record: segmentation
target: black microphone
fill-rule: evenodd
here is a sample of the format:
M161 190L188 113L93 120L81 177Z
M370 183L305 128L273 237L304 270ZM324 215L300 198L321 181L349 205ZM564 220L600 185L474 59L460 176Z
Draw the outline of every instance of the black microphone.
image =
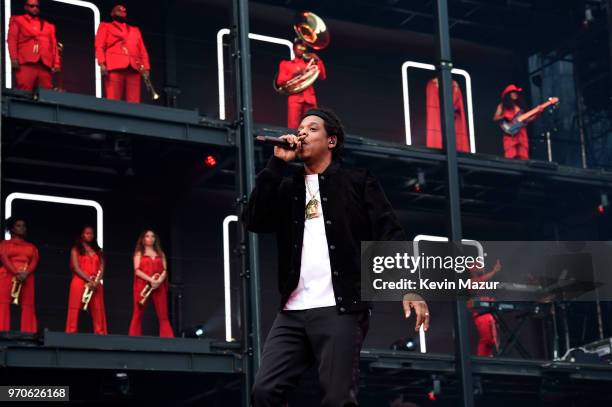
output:
M293 150L297 149L295 144L291 144L287 141L286 140L275 137L259 135L254 139L262 143L269 144L273 146L275 146L288 150Z

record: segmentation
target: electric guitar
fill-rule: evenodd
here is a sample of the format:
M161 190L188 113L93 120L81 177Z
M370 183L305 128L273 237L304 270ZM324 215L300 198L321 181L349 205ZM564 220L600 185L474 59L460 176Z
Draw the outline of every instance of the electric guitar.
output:
M528 111L524 113L521 111L517 112L516 114L510 121L506 120L500 120L500 126L503 132L510 135L514 136L519 132L521 128L527 126L529 119L538 114L540 110L546 109L547 107L557 105L559 102L559 98L555 97L550 97L547 102L543 103Z

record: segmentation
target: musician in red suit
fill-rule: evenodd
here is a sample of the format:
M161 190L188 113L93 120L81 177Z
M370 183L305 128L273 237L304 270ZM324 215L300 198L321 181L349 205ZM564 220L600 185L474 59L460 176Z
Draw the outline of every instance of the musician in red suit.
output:
M61 71L59 52L55 32L55 25L40 18L40 6L38 0L27 0L24 6L25 14L11 17L7 39L12 68L15 72L16 84L17 89L31 91L36 87L49 89L53 88L52 73Z
M129 329L129 336L142 336L142 316L150 300L153 302L159 323L159 336L164 337L174 337L173 331L168 318L168 283L167 262L158 237L154 231L149 229L144 231L138 238L133 258L134 273L133 314ZM153 290L142 306L139 301L142 299L141 292L146 285L150 285Z
M116 5L111 11L112 22L104 22L100 23L95 40L96 57L104 78L105 91L107 99L124 100L139 104L141 96L141 70L148 75L150 71L149 57L140 31L137 27L127 24L127 8L122 5Z
M497 107L493 119L496 123L502 120L511 121L518 113L525 112L525 104L522 95L523 89L513 84L509 84L503 91L501 95L501 102ZM526 127L522 127L517 134L513 135L504 133L503 137L504 157L525 160L529 160L529 154L528 135ZM543 111L541 107L538 114L526 120L526 124L538 118Z
M35 280L33 274L37 267L39 259L38 249L31 243L25 240L27 229L26 222L19 218L8 218L7 223L7 229L11 235L11 239L0 242L0 256L2 263L0 270L0 331L10 331L10 305L12 301L11 294L14 277L22 284L19 296L19 304L21 308L21 332L33 333L37 332L37 319L35 309Z
M93 227L88 226L83 229L81 234L72 247L70 254L70 266L72 273L72 278L70 287L66 328L66 333L74 333L78 332L79 313L82 308L82 296L87 285L95 290L87 307L93 321L93 330L95 334L107 335L107 324L106 320L102 279L104 272L104 258L103 253L96 241Z
M496 322L493 316L490 312L480 312L473 308L471 301L467 304L472 311L472 318L476 327L478 335L477 355L490 357L498 350L499 342ZM502 268L500 260L498 259L492 270L488 271L475 268L470 269L470 278L472 282L482 282L491 280ZM482 301L495 301L494 297L474 295L476 298Z
M293 60L287 60L281 61L275 84L279 87L283 85L289 80L311 69L318 69L319 73L318 80L326 80L326 70L323 61L314 53L310 53L306 54L307 48L303 43L296 39L294 42L293 49L295 56ZM292 94L288 96L288 111L287 128L297 128L301 118L306 111L317 107L317 101L313 85L296 94ZM309 60L305 60L305 56L309 56Z
M427 147L432 148L442 149L442 135L440 115L439 87L437 78L433 78L426 84L426 143ZM462 93L459 85L456 81L452 81L455 132L456 136L456 150L462 152L469 152L469 147L468 134L466 122L466 117Z

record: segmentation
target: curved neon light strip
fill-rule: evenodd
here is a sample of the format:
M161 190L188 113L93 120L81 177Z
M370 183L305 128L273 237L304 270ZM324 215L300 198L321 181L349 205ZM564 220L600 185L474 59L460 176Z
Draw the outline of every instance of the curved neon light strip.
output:
M11 218L13 203L16 200L24 200L72 205L91 207L96 210L96 218L97 240L98 244L102 249L103 245L103 211L102 207L98 202L91 200L55 196L35 194L15 192L8 195L5 201L5 219ZM5 239L9 239L11 235L7 232L5 232Z
M226 120L225 92L224 63L223 56L223 37L230 34L230 29L224 28L218 31L216 36L217 42L217 54L218 76L218 92L219 114L219 119ZM294 58L293 45L291 41L285 39L263 35L257 34L249 33L249 38L253 40L257 40L281 45L285 45L289 47L291 60Z
M404 110L404 115L406 142L407 145L412 145L411 127L409 101L408 78L408 68L414 68L430 70L435 70L435 65L422 63L411 61L407 61L402 64L401 70L402 72L402 83ZM468 119L468 129L470 141L470 153L476 153L473 111L472 88L471 77L468 72L462 69L458 69L452 68L451 73L463 76L466 82L467 115Z

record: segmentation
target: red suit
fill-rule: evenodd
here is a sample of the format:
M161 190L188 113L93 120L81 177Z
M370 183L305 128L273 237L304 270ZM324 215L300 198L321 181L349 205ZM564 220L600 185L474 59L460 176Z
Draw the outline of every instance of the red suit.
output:
M493 356L494 352L497 348L498 341L497 328L495 319L490 312L480 312L474 309L472 301L468 301L468 306L472 311L472 318L476 327L478 335L477 356ZM487 281L486 273L479 273L478 268L473 268L469 269L471 282ZM479 296L477 291L472 291L473 298L483 301L495 301L495 298L485 295L481 292Z
M485 356L489 357L493 355L496 348L497 340L497 329L495 320L491 313L486 313L480 314L474 310L472 313L472 317L477 329L478 335L477 356Z
M15 238L0 243L0 249L5 257L11 264L17 273L24 270L29 273L28 277L23 281L20 293L19 303L21 307L21 331L31 333L37 332L37 321L35 309L35 281L33 273L37 266L39 258L38 249L32 244L21 239ZM6 331L10 330L10 312L12 279L15 274L10 268L3 265L0 269L0 331Z
M298 128L301 116L310 109L317 107L317 101L313 85L299 93L288 96L288 128ZM280 62L278 75L276 81L276 86L281 86L286 82L296 76L298 72L306 67L308 63L302 57L297 57L292 60L285 60ZM320 71L318 79L322 80L326 80L326 72L324 64L321 59L317 59L317 65Z
M168 282L167 277L158 288L152 291L144 305L140 305L141 295L140 293L147 284L145 280L135 275L134 277L133 306L133 314L129 329L129 336L142 336L142 317L149 301L153 302L159 322L159 333L161 337L174 337L173 331L168 318ZM141 256L139 268L142 272L151 277L156 274L161 275L164 269L163 261L162 257L158 256L154 258L145 255Z
M441 149L443 145L442 140L442 134L440 116L439 87L437 78L430 79L426 86L426 143L427 147ZM457 151L468 152L469 148L468 133L466 123L466 118L462 92L457 82L453 80L453 102L455 123L456 145Z
M509 158L515 158L525 160L529 160L529 155L528 136L526 127L522 127L516 135L512 136L504 133L503 137L504 157ZM514 109L504 109L503 114L504 120L511 121L520 110L521 109L516 108Z
M96 57L100 65L105 65L109 73L105 77L105 90L107 98L117 100L124 99L130 102L139 103L141 94L141 82L140 69L150 70L149 56L143 41L141 33L137 27L115 21L110 23L102 22L97 30L95 41Z
M66 326L66 333L74 333L78 332L78 326L79 312L82 306L82 296L87 282L80 277L74 270L70 288ZM104 294L103 285L100 283L95 290L92 296L88 307L93 321L94 333L103 335L107 334L107 326L104 302ZM89 255L78 255L78 262L80 270L87 275L95 278L101 266L100 257L96 253Z
M16 87L23 90L32 91L36 86L48 89L53 88L51 69L60 70L60 60L54 25L40 18L26 14L10 17L9 29L7 40L11 60L17 60L21 66L16 71Z

